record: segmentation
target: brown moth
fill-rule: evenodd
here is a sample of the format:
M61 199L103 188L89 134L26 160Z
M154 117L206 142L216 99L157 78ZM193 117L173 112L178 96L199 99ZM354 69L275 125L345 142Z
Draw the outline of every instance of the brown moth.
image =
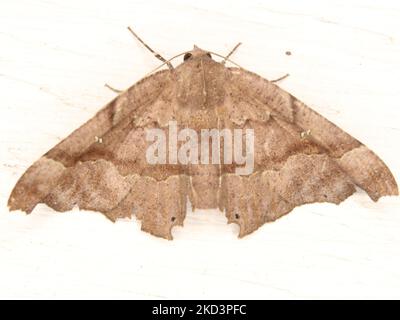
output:
M232 52L220 62L213 60L210 53L196 47L185 54L183 63L175 67L147 46L169 68L146 77L120 94L85 124L35 162L20 178L12 192L8 203L10 210L20 210L30 213L38 203L44 203L57 211L68 211L74 207L101 212L112 221L134 215L141 220L142 230L163 238L172 239L171 228L176 225L183 225L188 198L193 208L210 209L218 208L225 213L229 223L237 223L240 227L240 238L251 233L267 222L274 221L303 203L328 202L338 204L354 193L357 186L366 191L372 200L376 201L382 196L399 194L395 179L385 164L371 150L274 83L239 67L226 67L225 63ZM205 163L197 161L203 155L195 153L186 164L177 162L169 146L166 153L170 163L151 165L146 157L146 130L155 128L165 133L169 144L174 139L169 125L174 120L178 129L189 128L197 134L206 129L251 129L254 134L254 171L247 175L236 174L237 163Z

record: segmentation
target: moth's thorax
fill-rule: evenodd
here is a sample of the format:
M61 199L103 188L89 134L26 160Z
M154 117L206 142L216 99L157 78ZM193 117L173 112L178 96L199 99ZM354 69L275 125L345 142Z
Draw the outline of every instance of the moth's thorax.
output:
M177 100L182 108L199 109L206 109L215 108L223 103L225 95L224 85L226 84L227 70L223 65L213 60L203 51L199 49L195 49L191 58L184 62L176 69L177 81Z

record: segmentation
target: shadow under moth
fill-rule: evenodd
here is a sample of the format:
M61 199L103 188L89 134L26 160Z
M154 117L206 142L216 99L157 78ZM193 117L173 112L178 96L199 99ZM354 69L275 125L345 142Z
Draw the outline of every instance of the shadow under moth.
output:
M229 223L237 223L240 227L240 238L251 233L267 222L274 221L302 204L318 202L340 203L355 192L357 186L366 191L372 200L376 201L382 196L399 194L394 177L382 160L363 144L330 122L274 83L240 67L225 67L230 55L225 56L220 62L215 61L210 53L196 47L191 51L184 53L184 61L175 67L145 44L169 68L151 74L121 93L86 123L44 155L25 172L12 191L8 203L10 210L20 210L30 213L38 203L43 203L58 211L65 212L77 206L81 209L101 212L112 221L134 215L140 220L142 230L163 238L172 239L171 228L183 224L189 200L193 208L210 209L218 208L225 213ZM253 139L251 152L252 172L238 175L240 153L233 149L234 157L226 151L232 145L250 146L251 142L245 139L245 132L252 132ZM200 150L194 145L203 139L205 130L232 133L230 141L227 133L216 143L211 142ZM148 162L151 144L156 158L155 164ZM149 131L159 135L153 142L149 141ZM187 136L182 138L183 130Z

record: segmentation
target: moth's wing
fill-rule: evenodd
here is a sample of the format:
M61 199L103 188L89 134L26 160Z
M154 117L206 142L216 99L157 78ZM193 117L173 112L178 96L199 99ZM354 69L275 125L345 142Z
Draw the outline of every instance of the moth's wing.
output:
M142 220L142 229L163 237L170 238L172 225L182 223L186 198L182 198L179 188L185 184L177 173L179 168L157 166L159 170L150 170L144 158L145 128L153 123L164 123L170 119L172 110L170 98L174 85L171 80L169 71L161 71L140 81L115 98L102 109L95 116L48 152L30 167L18 181L11 194L8 203L10 210L20 210L30 213L38 203L45 203L57 211L68 211L76 205L83 209L100 211L113 220L122 217L129 217L135 208L137 216ZM161 198L152 196L155 191L164 195L162 203L157 202Z
M325 149L327 154L333 159L338 162L343 169L352 179L355 184L366 191L371 198L376 202L381 196L390 195L398 195L398 188L396 182L392 174L383 161L370 150L366 146L310 108L293 96L285 91L275 84L270 82L255 74L241 69L232 68L233 82L240 88L246 91L245 95L251 96L267 106L277 121L291 129L297 129L307 136L320 146Z
M138 122L138 118L142 118L154 113L151 113L150 106L154 106L158 101L163 99L162 95L167 95L173 84L168 71L164 70L147 77L138 82L119 95L98 112L95 116L48 152L43 156L59 162L66 167L73 165L85 155L94 146L102 143L106 135L117 139L129 132L129 125Z
M29 213L51 190L65 170L74 166L79 162L80 157L96 144L102 141L104 135L113 131L124 120L130 121L134 115L133 111L152 100L163 91L161 86L166 83L167 73L164 71L147 78L143 79L118 96L97 113L94 117L75 131L49 151L29 168L19 180L11 194L8 204L11 210L15 210L20 209Z
M374 201L378 200L381 196L398 194L398 188L393 176L387 167L371 150L279 87L255 74L238 68L231 68L231 81L228 87L230 99L234 100L226 109L231 112L228 118L233 119L232 126L255 129L255 173L250 176L239 176L229 173L223 175L220 207L225 210L229 221L238 223L241 227L240 236L250 233L266 222L274 220L289 212L295 207L304 203L321 202L339 203L355 192L355 185L365 190ZM265 114L260 119L259 113Z

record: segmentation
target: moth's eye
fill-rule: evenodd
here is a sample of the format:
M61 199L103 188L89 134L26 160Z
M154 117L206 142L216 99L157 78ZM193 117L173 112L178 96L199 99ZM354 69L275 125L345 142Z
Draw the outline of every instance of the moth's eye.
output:
M211 53L207 52L206 54L209 58L213 58L212 57Z
M187 52L184 56L183 60L185 61L192 57L192 54L189 52Z

